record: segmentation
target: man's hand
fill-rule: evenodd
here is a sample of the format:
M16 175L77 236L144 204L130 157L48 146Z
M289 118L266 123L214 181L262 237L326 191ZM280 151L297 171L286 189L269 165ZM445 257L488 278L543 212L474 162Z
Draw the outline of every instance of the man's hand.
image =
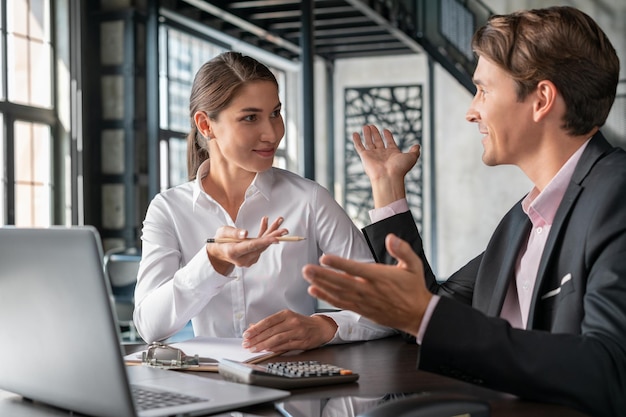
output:
M243 334L243 347L256 351L267 350L273 352L280 352L292 350L306 350L320 346L333 338L337 329L337 324L329 317L321 315L307 316L299 314L289 310L282 310L250 326Z
M235 266L244 267L248 267L256 263L263 252L272 244L278 243L277 237L282 236L288 233L287 228L278 229L283 221L282 217L277 218L272 224L268 226L268 217L264 216L261 221L258 238L235 243L207 243L206 248L207 254L211 263L216 271L223 275L227 275L232 272ZM222 226L216 231L215 238L229 238L246 239L248 230L238 229L228 226Z
M425 286L423 263L413 251L408 243L391 234L386 237L386 246L389 253L398 261L398 265L388 265L357 262L332 255L323 255L320 259L321 266L309 264L303 268L303 277L311 284L308 293L339 308L353 311L383 325L401 330L416 336L424 314L432 295Z
M357 133L353 133L353 141L356 151L360 157L366 174L372 185L375 207L379 208L405 197L404 177L415 165L420 155L420 145L413 145L405 154L399 149L390 130L383 129L384 141L377 127L367 124L363 128L363 138Z

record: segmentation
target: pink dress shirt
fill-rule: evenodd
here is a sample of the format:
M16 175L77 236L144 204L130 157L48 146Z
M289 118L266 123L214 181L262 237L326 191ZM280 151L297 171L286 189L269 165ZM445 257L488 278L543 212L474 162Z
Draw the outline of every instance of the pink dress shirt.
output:
M513 327L526 329L532 295L541 258L555 215L573 175L576 166L582 154L588 143L588 140L572 155L555 176L542 191L534 187L527 195L522 202L522 208L532 223L532 228L526 246L522 248L516 264L515 280L511 280L500 316L508 321Z
M511 281L500 316L507 320L513 327L526 328L531 298L540 261L554 217L580 158L589 141L586 141L569 159L545 188L542 192L534 187L522 202L523 211L528 215L533 226L526 246L522 248L516 264L515 279ZM384 207L370 210L369 215L373 223L392 216L409 210L407 199L400 199ZM434 294L427 308L416 338L417 343L421 344L426 329L435 307L440 297Z

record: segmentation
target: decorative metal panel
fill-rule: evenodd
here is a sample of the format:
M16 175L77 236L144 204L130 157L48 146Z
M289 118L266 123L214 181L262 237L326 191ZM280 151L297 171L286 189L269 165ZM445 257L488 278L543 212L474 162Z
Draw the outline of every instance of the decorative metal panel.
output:
M352 87L344 89L345 109L345 209L357 225L361 227L370 223L368 211L373 208L371 185L364 171L360 158L353 147L352 132L362 132L362 127L366 124L374 125L381 129L386 128L391 131L398 146L403 151L407 151L413 144L422 144L422 116L423 102L421 85L407 85L405 86L383 86L358 88ZM407 189L407 199L414 218L421 231L423 216L423 168L421 155L418 162L404 179Z

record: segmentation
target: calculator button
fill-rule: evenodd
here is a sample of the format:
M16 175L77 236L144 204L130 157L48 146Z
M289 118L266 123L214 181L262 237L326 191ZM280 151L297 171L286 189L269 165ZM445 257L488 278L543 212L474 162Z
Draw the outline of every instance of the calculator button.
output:
M344 369L334 365L327 364L323 364L317 361L299 361L297 362L275 362L267 364L266 367L267 371L272 374L290 377L306 377L323 376L346 375L351 375L352 371Z
M225 379L241 383L261 385L282 389L290 389L331 384L354 382L358 380L359 375L350 370L334 365L321 363L317 361L293 361L273 362L261 365L249 364L225 360L220 363L218 370Z

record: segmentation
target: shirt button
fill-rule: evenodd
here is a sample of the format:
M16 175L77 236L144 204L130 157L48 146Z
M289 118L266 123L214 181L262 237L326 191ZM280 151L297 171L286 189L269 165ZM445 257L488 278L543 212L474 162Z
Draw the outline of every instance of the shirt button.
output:
M243 314L241 313L237 313L236 312L235 317L237 320L241 320L241 319L243 316Z
M541 234L543 230L543 229L542 227L538 227L536 230L537 234Z

